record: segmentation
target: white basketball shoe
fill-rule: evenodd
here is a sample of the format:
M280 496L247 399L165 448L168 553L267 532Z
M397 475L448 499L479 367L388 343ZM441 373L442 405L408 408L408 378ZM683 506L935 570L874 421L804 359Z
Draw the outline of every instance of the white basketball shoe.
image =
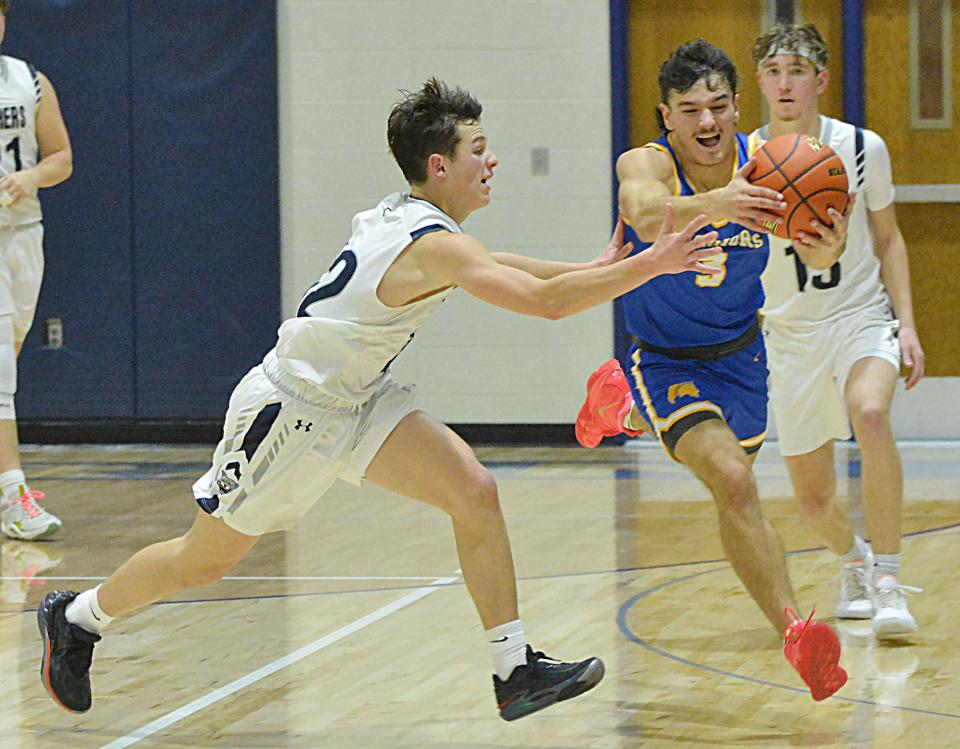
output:
M21 495L9 500L5 499L0 514L0 530L9 538L20 540L39 540L50 536L57 532L62 525L60 519L45 510L37 501L46 497L43 493L35 490L28 489Z
M843 563L841 570L840 590L835 613L836 617L840 619L871 619L873 612L873 602L870 595L869 582L872 577L872 560L868 555L866 559Z
M872 621L872 628L875 636L879 639L910 634L917 631L918 627L916 621L909 611L906 599L908 594L922 592L920 588L902 585L893 574L880 574L876 580L874 589L875 605Z

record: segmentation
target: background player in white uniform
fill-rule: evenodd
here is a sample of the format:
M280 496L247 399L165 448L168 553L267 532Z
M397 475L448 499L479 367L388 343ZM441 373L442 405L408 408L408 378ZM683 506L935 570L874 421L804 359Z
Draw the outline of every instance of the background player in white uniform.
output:
M352 236L326 274L304 295L297 316L282 323L276 347L242 380L233 393L211 470L193 486L200 509L191 528L184 536L140 550L101 586L82 593L58 592L44 597L38 617L45 642L42 675L45 686L61 705L76 712L90 708L89 667L93 644L110 620L188 587L212 583L230 571L263 533L292 527L338 477L358 484L364 480L436 506L451 515L462 574L488 635L495 670L494 685L501 716L509 721L588 690L602 678L604 664L594 657L577 663L550 663L528 646L519 618L512 556L494 480L456 433L412 406L412 393L391 380L389 366L432 310L457 286L489 303L521 313L555 319L605 303L660 273L715 272L701 263L718 250L695 250L716 238L715 231L693 238L706 217L695 218L681 233L672 233L672 212L664 222L662 235L652 250L628 259L632 244L622 245L622 222L609 245L594 262L576 265L490 252L477 240L461 232L460 222L490 202L490 179L497 164L480 124L481 106L468 93L433 80L395 106L388 121L388 143L410 186L410 192L389 195L373 209L354 216Z
M840 255L807 251L784 242L773 243L763 279L767 300L763 311L771 380L771 405L775 414L783 453L805 521L832 551L843 557L841 592L837 610L838 617L871 618L877 636L905 634L917 630L899 581L903 484L900 460L890 424L889 411L902 360L912 370L905 385L911 389L924 375L924 357L913 319L906 246L896 221L890 159L884 141L876 133L818 114L818 98L829 83L827 48L814 26L809 26L777 26L756 40L754 51L758 83L770 106L771 122L756 133L763 140L787 133L806 133L819 137L841 156L858 197L850 219L845 251ZM861 451L864 510L872 544L873 572L869 545L852 533L847 517L834 503L835 482L833 440L850 438L850 421Z
M60 520L37 504L44 495L28 486L20 465L14 398L17 379L17 357L33 321L43 273L42 218L38 189L61 183L72 174L72 151L54 88L48 79L26 62L3 54L0 58L0 494L0 525L4 534L12 538L31 540L49 536L60 528ZM0 0L0 43L4 35L9 1Z

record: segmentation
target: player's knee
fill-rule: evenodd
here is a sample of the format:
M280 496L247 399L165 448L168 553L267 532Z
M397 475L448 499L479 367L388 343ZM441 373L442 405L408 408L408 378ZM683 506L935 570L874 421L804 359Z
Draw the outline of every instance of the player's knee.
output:
M751 505L756 501L755 477L747 460L727 459L717 461L714 466L708 484L716 497L722 511L741 511Z
M492 515L500 512L498 488L495 479L489 470L478 464L463 487L460 501L455 504L452 514L456 520L470 524L482 524Z
M850 415L853 422L858 440L882 437L887 435L890 430L889 408L881 402L868 402L859 404L851 408Z
M805 522L811 525L818 526L827 521L832 514L833 492L825 488L814 488L805 490L798 494L798 498L800 513Z

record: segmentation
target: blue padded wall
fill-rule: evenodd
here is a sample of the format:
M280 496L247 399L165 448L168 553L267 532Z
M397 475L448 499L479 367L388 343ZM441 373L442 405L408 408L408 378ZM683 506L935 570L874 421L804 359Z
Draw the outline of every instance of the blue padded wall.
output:
M133 186L137 386L137 415L149 418L195 418L223 416L232 386L273 345L280 317L276 12L275 3L258 0L232 0L220 2L133 2L131 30L134 177Z
M8 18L3 52L31 62L51 80L57 92L74 151L74 174L67 182L40 192L45 215L45 275L34 326L27 338L19 362L17 408L19 417L128 417L134 414L133 304L132 285L129 93L129 42L125 0L90 0L58 3L17 0ZM64 349L43 349L43 321L50 316L63 319Z
M21 418L209 419L222 417L232 385L272 346L280 319L276 11L274 0L171 0L133 3L122 0L17 0L9 17L3 52L29 60L50 77L58 91L73 146L75 170L70 181L41 193L45 211L47 269L37 319L21 356L18 410ZM43 319L53 316L64 319L65 347L57 351L42 348Z

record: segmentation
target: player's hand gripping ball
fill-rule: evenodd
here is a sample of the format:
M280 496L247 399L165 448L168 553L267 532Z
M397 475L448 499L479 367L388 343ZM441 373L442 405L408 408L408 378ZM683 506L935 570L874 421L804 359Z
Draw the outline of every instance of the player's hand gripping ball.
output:
M833 226L827 210L831 207L843 214L849 200L849 186L848 177L841 158L831 147L813 136L801 134L787 134L772 139L761 146L755 154L756 166L748 179L751 183L773 189L782 194L787 205L783 220L777 223L764 225L777 237L795 239L799 233L816 234L809 223L815 220L826 226Z

